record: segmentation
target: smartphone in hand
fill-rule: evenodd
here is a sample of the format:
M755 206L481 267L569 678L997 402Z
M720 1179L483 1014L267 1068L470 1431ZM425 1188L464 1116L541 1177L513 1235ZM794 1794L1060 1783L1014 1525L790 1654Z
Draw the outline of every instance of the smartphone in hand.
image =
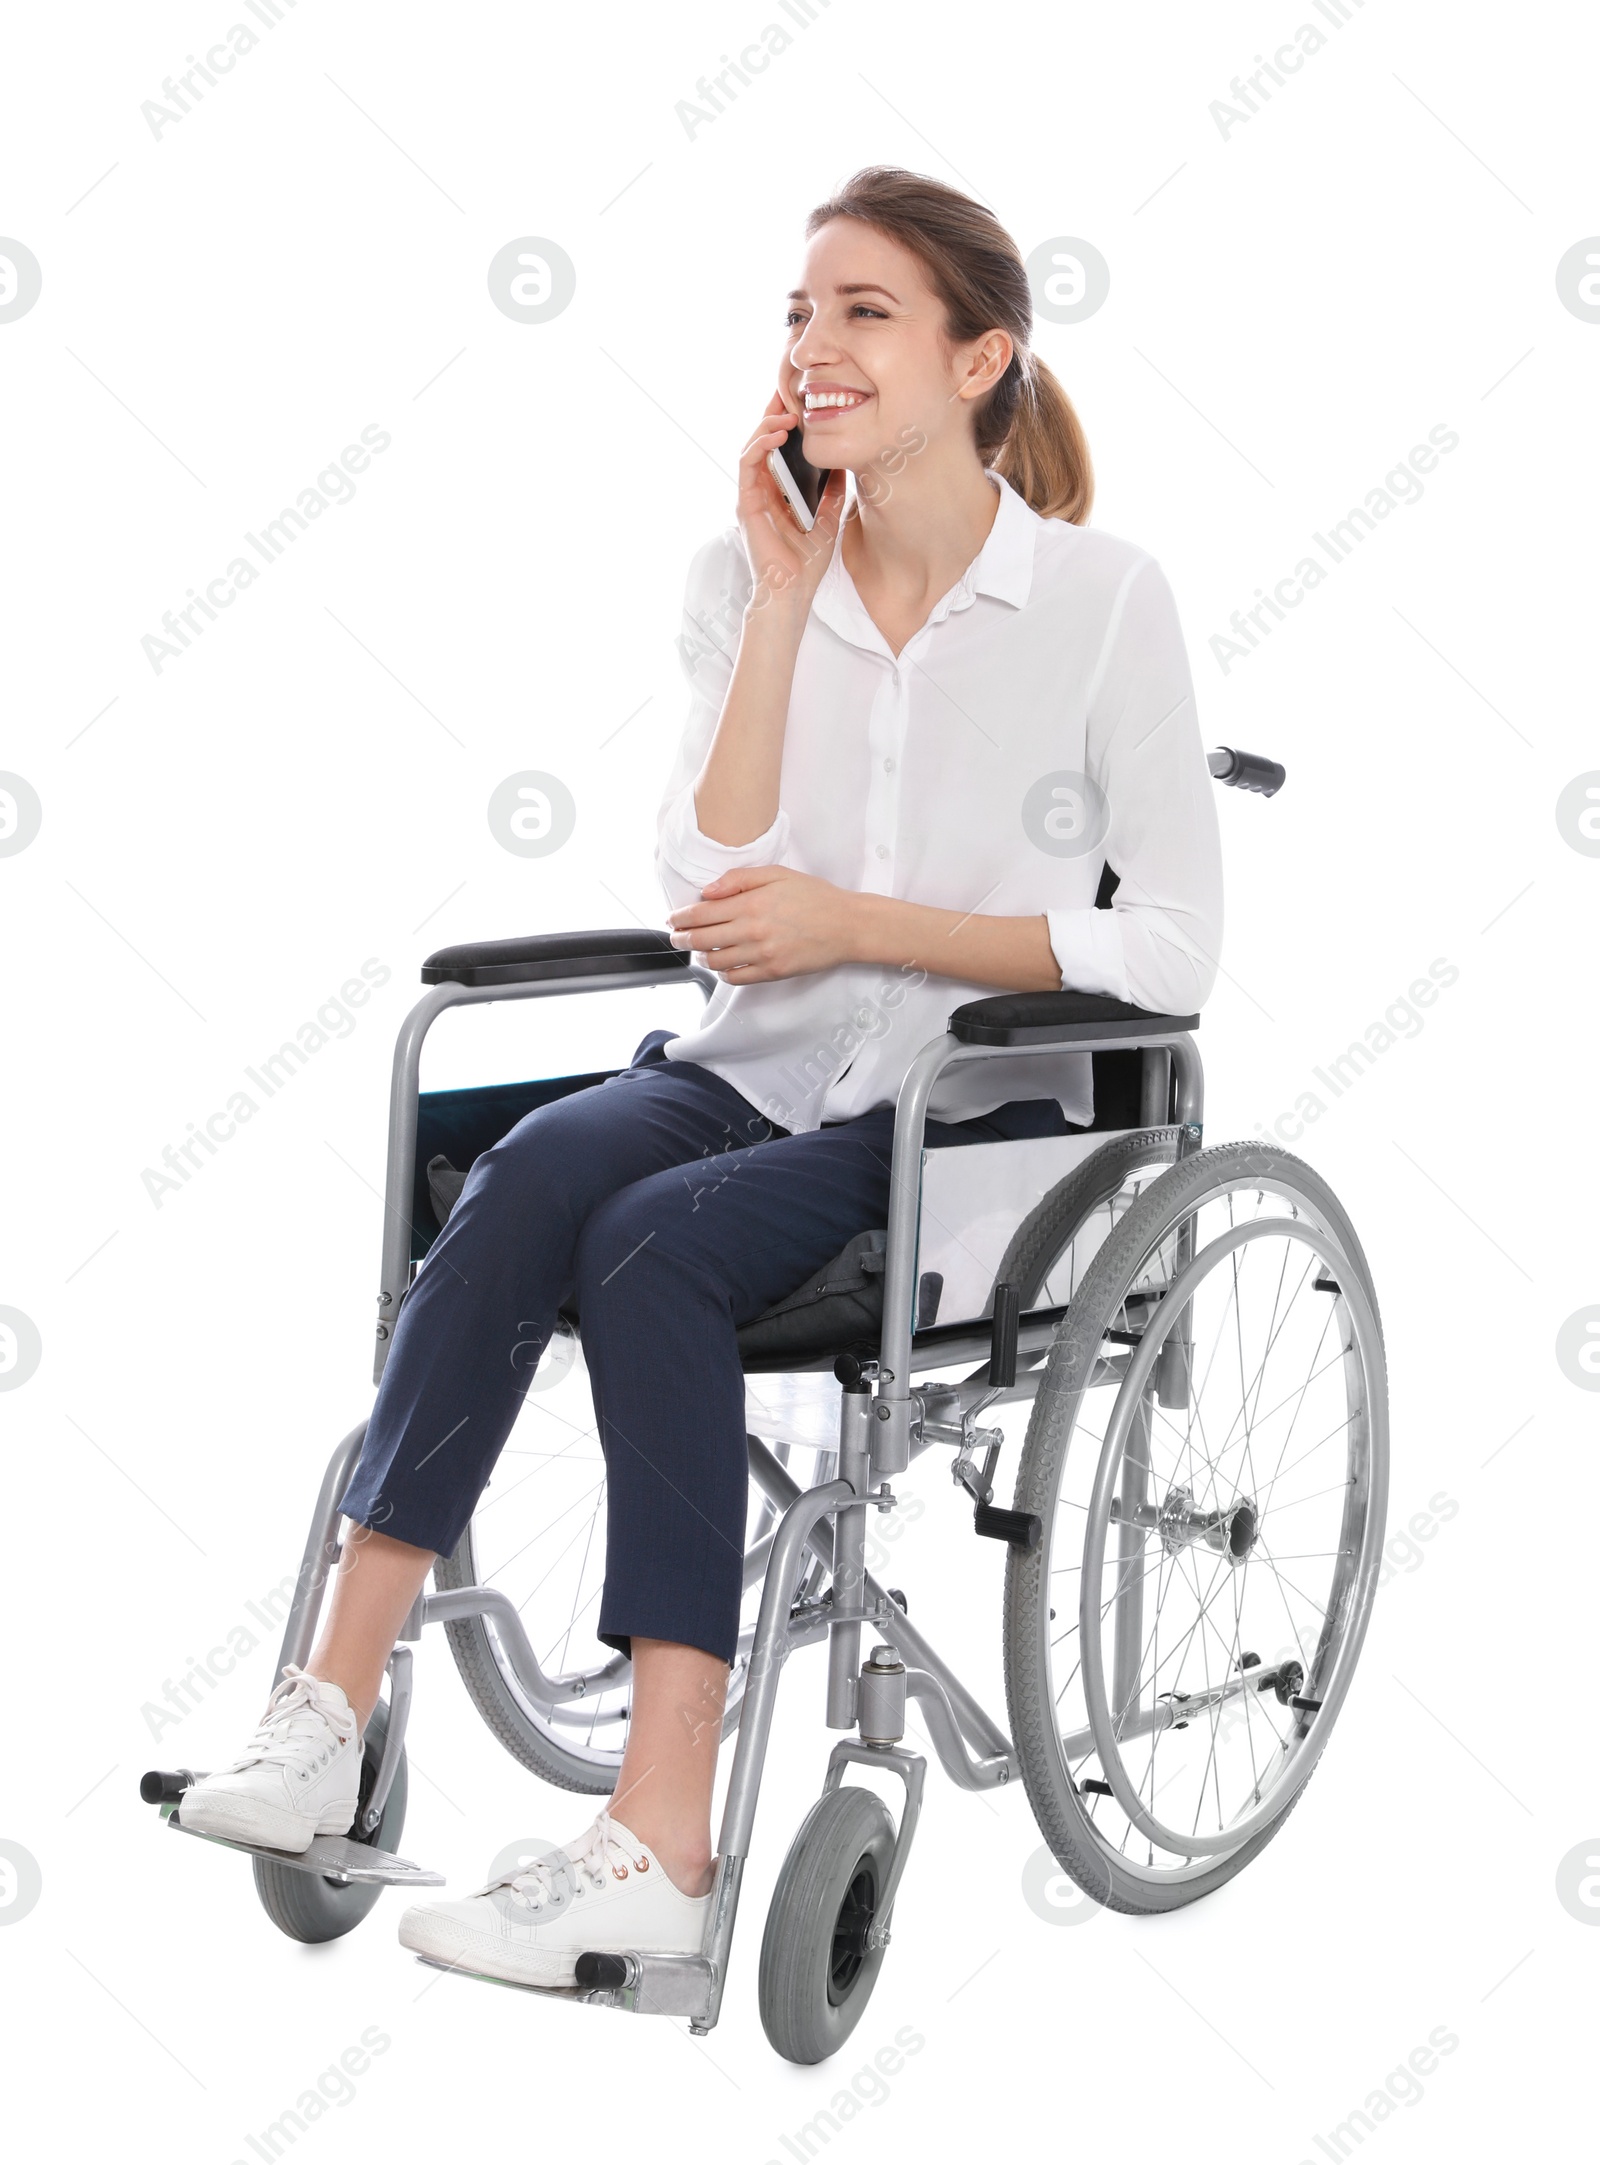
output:
M769 453L765 463L801 530L809 533L814 526L822 494L828 478L828 471L815 466L803 455L801 427L797 425L790 430L783 444Z

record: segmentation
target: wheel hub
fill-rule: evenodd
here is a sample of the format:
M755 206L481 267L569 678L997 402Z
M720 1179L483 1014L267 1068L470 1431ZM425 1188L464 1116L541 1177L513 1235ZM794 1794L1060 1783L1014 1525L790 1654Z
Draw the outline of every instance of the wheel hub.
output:
M1192 1490L1185 1484L1170 1489L1157 1514L1156 1527L1166 1553L1174 1556L1187 1546L1204 1545L1223 1555L1235 1569L1247 1561L1260 1534L1260 1513L1253 1498L1239 1496L1226 1506L1208 1511L1196 1511Z
M829 1997L836 2003L848 1993L869 1951L870 1937L876 1912L876 1885L874 1876L868 1868L856 1873L835 1921L830 1964Z

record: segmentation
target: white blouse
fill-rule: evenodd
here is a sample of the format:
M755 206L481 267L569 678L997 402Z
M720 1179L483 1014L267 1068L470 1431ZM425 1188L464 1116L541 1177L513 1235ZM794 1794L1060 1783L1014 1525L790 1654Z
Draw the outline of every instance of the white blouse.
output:
M996 473L1001 502L983 549L897 658L866 611L838 547L817 589L798 651L781 765L779 813L767 832L737 847L707 838L697 824L693 791L725 699L753 579L737 528L704 546L690 567L679 650L692 691L688 721L659 813L657 867L671 909L691 904L717 875L735 867L782 864L842 887L978 915L1045 915L1063 986L1178 1015L1198 1010L1215 981L1222 917L1219 826L1174 599L1158 563L1132 544L1095 529L1042 518ZM960 1004L1004 989L883 963L743 985L718 984L697 1027L666 1041L663 1053L711 1068L777 1124L799 1133L894 1101L910 1062ZM961 1120L1018 1097L1056 1096L1069 1121L1093 1117L1090 1056L1065 1053L964 1062L935 1082L929 1116ZM1092 906L1107 859L1121 879L1110 910Z

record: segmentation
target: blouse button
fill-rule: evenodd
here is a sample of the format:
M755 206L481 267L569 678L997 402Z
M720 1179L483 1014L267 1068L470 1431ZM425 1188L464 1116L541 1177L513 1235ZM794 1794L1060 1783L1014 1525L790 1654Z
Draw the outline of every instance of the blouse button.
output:
M895 760L891 757L885 757L883 764L884 772L893 772L895 765Z
M889 857L890 853L888 846L879 843L876 849L876 855L881 860L885 860Z

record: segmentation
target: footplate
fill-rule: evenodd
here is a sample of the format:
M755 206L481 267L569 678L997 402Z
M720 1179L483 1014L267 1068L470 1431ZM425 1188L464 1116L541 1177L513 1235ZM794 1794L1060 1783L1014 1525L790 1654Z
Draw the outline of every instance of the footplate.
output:
M547 1999L678 2017L697 2024L709 2021L712 1983L712 1965L703 1957L690 1955L586 1953L577 1957L578 1982L569 1987L545 1986L497 1977L462 1964L420 1955L415 1958L426 1965L494 1984L502 1984Z
M445 1885L444 1875L429 1871L398 1856L355 1841L346 1836L317 1835L304 1853L297 1854L244 1843L184 1826L175 1806L163 1806L163 1816L176 1831L294 1869L346 1884L352 1883L385 1886L432 1887Z

